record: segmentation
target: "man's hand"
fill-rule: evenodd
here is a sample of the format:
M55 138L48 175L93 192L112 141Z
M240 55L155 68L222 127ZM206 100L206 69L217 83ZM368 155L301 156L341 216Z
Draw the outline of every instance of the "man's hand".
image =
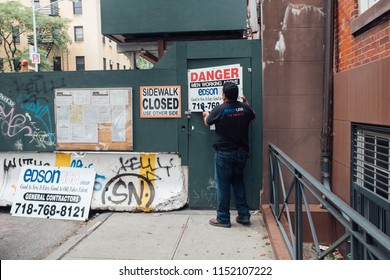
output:
M249 103L245 96L243 94L241 97L243 103L248 104L249 104Z
M207 111L203 111L205 112L202 112L203 119L205 126L210 126L207 124L207 120L206 120L209 115L209 112Z

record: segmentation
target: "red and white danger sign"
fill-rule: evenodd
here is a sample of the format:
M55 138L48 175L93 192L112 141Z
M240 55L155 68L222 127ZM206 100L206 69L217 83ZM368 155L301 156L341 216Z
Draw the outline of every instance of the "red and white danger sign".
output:
M229 65L196 69L192 69L188 71L188 101L189 111L196 112L201 112L203 106L205 110L210 111L216 106L222 103L222 90L224 82L232 82L237 84L239 89L239 95L242 95L242 86L243 74L242 67L238 64L232 64L234 65Z

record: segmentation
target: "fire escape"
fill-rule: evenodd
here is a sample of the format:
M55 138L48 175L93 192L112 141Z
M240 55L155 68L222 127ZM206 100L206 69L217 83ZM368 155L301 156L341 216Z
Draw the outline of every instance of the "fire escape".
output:
M52 33L48 33L41 29L42 30L37 30L37 42L38 46L45 50L46 50L47 54L46 53L46 58L49 56L54 46L54 40L53 35ZM39 11L42 15L55 17L59 17L59 8L57 5L53 5L50 7L48 7L40 9ZM34 45L34 39L33 35L29 35L28 38L28 44L30 45Z

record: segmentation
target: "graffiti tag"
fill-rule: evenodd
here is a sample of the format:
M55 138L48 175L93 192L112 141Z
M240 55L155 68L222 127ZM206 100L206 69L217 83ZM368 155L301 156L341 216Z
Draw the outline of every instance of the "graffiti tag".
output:
M102 192L102 203L106 205L106 200L118 205L126 201L129 206L132 202L132 198L134 197L138 206L142 205L145 198L147 200L145 206L146 209L151 205L154 199L155 195L155 190L153 185L151 181L146 177L138 174L132 173L125 173L116 176L111 179L105 186ZM138 193L135 187L135 185L139 186L140 191Z

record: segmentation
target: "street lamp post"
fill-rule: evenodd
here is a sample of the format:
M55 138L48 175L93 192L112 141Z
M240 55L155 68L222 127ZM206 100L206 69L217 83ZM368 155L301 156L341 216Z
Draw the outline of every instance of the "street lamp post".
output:
M32 0L32 6L33 24L33 30L34 42L34 46L33 55L38 53L37 44L36 24L35 10L36 11L34 4L34 0ZM38 64L36 61L35 66L35 72L38 72Z
M63 1L65 0L60 0L52 2L49 4L35 9L34 0L31 0L32 4L32 8L33 24L33 28L34 44L33 57L34 55L39 56L38 51L37 41L36 22L36 11L37 11L43 8L51 6L59 2ZM35 65L35 72L38 72L38 62L36 62ZM73 2L79 2L77 1L79 0L75 1ZM72 0L67 0L70 1L74 1Z

